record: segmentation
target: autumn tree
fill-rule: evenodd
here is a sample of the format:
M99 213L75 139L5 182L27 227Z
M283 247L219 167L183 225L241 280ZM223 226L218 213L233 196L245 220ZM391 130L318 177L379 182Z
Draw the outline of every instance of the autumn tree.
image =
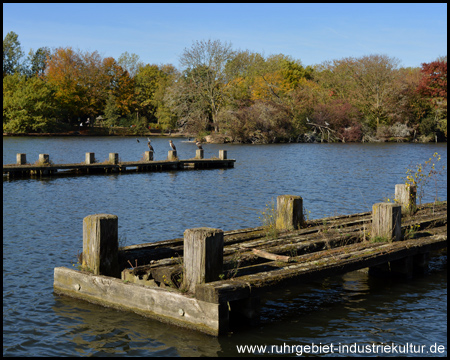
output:
M82 67L82 60L79 53L69 47L67 48L58 48L53 51L52 55L48 59L45 71L45 78L49 85L56 89L55 97L62 111L63 115L69 123L76 123L77 118L83 116L82 108L83 106L82 102L85 90L80 82Z
M256 70L261 62L264 62L264 57L260 54L247 50L243 51L241 50L236 52L232 59L227 62L225 68L226 85L225 90L229 99L228 104L232 106L235 109L241 106L249 106L253 103L252 96L252 87L257 75Z
M344 142L353 142L360 141L362 137L361 115L357 108L342 100L338 99L335 99L329 102L316 104L311 115L311 123L320 125L320 130L325 129L325 132L332 131L332 138L336 138Z
M81 88L80 97L80 110L84 116L93 119L102 113L108 96L107 88L108 84L108 77L102 69L103 60L100 54L96 51L92 52L79 52L80 64L80 68L78 80L78 84Z
M301 81L312 79L312 75L313 69L310 67L304 68L299 60L292 59L292 57L281 54L269 55L266 59L261 57L259 61L255 63L252 72L255 77L255 81L252 87L252 94L254 99L270 99L273 101L282 103L284 97L297 87Z
M333 92L335 97L346 101L356 106L365 116L369 127L376 130L380 127L380 124L391 125L393 120L389 118L389 100L400 90L395 86L400 83L395 80L400 76L399 67L399 60L395 58L390 58L385 55L375 55L362 56L361 58L345 58L341 60L326 61L318 67L319 72L315 75L321 85Z
M137 109L136 102L134 95L134 89L135 85L134 80L130 78L128 72L121 67L114 58L109 57L102 60L102 73L105 74L106 80L105 85L105 89L108 93L113 95L116 105L122 116L125 116L131 113L135 113Z
M429 63L423 63L422 65L421 72L422 76L419 84L417 88L418 93L430 101L433 105L435 110L434 113L434 120L437 128L444 133L445 137L447 137L447 61L442 59Z

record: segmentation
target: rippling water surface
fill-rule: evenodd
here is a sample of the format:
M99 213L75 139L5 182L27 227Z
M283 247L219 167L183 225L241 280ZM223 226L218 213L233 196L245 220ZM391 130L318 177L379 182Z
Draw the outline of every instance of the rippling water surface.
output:
M225 149L236 162L233 169L175 171L165 172L61 177L3 181L3 356L201 356L238 356L236 345L263 345L354 344L411 343L430 346L436 343L447 347L447 290L446 257L435 258L430 274L406 282L380 281L358 272L269 294L263 301L262 325L217 338L164 324L130 313L113 310L53 294L53 268L59 266L71 267L82 248L82 221L85 216L97 213L111 213L119 216L119 237L129 245L181 237L185 229L204 226L227 230L259 226L259 212L273 199L282 194L300 195L311 218L370 211L373 203L393 196L395 184L403 182L407 168L424 162L436 151L442 156L441 164L447 164L447 144L280 144L259 146L253 145L212 145L205 145L205 158L217 156L219 149ZM85 152L94 152L99 161L107 160L109 152L117 152L122 161L139 160L147 149L145 137L138 143L130 137L59 137L51 138L9 137L3 139L3 164L15 163L16 153L26 153L28 162L35 163L40 153L47 153L54 163L84 162ZM436 194L442 201L447 199L447 170L438 183L429 182L422 202L432 202ZM191 158L195 153L196 146L178 137L175 141L180 159ZM169 149L167 138L153 138L156 160L165 159Z

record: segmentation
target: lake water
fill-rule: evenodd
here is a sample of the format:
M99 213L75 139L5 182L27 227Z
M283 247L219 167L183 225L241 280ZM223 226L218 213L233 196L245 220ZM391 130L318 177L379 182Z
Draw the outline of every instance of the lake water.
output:
M262 225L258 217L270 201L283 194L301 195L310 219L369 211L374 203L393 198L395 185L404 182L407 169L424 162L437 151L441 156L440 166L447 163L447 144L342 144L204 145L206 159L217 155L220 149L228 150L228 158L237 160L233 169L222 169L59 177L3 181L3 356L240 356L236 345L267 345L266 355L273 344L294 355L299 345L406 345L424 345L428 355L447 355L447 288L446 255L434 258L429 274L405 282L374 279L359 271L272 293L263 299L261 325L217 338L158 322L127 312L122 312L53 294L53 268L59 266L72 267L82 246L82 221L85 216L98 213L107 213L119 216L119 238L128 245L182 237L185 229L204 226L229 230ZM26 153L28 163L35 163L40 153L47 153L55 164L83 162L86 152L94 152L99 161L107 160L109 152L118 153L121 161L140 160L147 149L146 138L115 137L3 137L3 164L15 163L17 153ZM447 199L447 169L437 182L429 181L422 202ZM194 158L196 146L182 138L173 138L180 159ZM155 160L166 159L169 147L167 138L154 137Z

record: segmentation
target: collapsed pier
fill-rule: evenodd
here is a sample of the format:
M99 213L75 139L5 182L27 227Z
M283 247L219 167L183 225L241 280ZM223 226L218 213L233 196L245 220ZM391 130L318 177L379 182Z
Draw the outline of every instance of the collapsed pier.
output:
M54 292L60 294L123 310L133 311L139 314L213 335L225 334L232 329L236 318L245 319L247 323L258 324L260 311L260 301L266 292L364 268L372 275L386 275L407 278L426 272L430 254L447 247L447 201L417 207L415 203L415 189L402 184L396 186L396 203L376 203L370 212L306 221L303 212L303 200L300 196L284 195L277 197L277 216L275 230L262 227L229 231L207 228L186 229L183 238L118 248L117 215L99 214L87 216L83 222L83 251L79 270L60 267L54 269Z

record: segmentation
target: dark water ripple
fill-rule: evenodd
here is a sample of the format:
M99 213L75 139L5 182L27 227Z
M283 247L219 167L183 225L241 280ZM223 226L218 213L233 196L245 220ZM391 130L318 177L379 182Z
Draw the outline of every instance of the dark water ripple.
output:
M369 211L373 203L393 195L395 184L402 182L407 167L425 161L436 151L447 161L446 144L279 144L263 146L231 145L209 145L205 147L205 157L218 156L218 149L227 149L229 158L237 159L234 169L86 176L3 181L3 356L237 356L236 344L262 344L361 343L386 343L447 344L447 292L446 257L435 260L430 274L404 283L379 281L358 272L269 294L264 301L261 326L217 339L209 336L157 322L131 313L121 312L53 294L53 268L59 266L71 267L82 248L82 221L85 216L97 213L111 213L119 216L119 237L128 245L182 237L185 229L204 226L228 230L262 225L257 217L267 204L281 194L301 195L311 218ZM55 163L83 162L85 152L95 152L99 160L104 161L110 152L118 152L121 159L127 161L139 159L147 148L144 138L138 146L134 138L3 138L3 163L15 163L15 153L27 153L28 162L34 162L40 153L48 153ZM175 139L180 158L193 157L195 145ZM154 138L157 160L165 157L169 149L166 138ZM439 183L438 197L447 199L447 174ZM434 184L429 184L424 202L433 201Z

